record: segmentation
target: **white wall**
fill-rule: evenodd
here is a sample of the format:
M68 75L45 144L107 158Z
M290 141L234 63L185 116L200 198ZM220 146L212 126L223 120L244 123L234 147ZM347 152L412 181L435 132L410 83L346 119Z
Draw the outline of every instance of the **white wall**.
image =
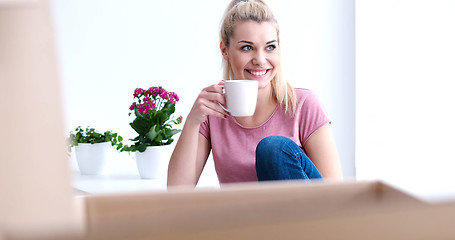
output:
M218 35L219 25L223 12L229 1L200 0L196 1L177 0L173 1L81 0L77 1L63 0L53 0L54 12L63 87L67 132L79 125L88 125L104 130L115 130L128 139L136 136L128 123L132 120L128 115L133 90L137 87L147 87L160 85L179 94L181 100L177 105L177 114L186 116L200 90L204 87L217 82L222 78ZM343 172L346 177L355 176L354 161L355 125L354 100L355 96L354 69L354 0L339 1L335 0L269 0L269 4L277 16L281 29L281 36L286 77L296 86L314 89L325 104L333 121L333 128L342 161ZM210 159L207 172L206 170L201 184L211 185L217 182Z
M443 186L453 185L455 164L454 145L455 126L452 122L455 115L455 95L453 91L455 76L455 0L394 0L364 1L356 2L356 16L357 100L356 104L357 116L357 174L360 179L381 179L402 185L408 185L416 189L425 189L430 192Z

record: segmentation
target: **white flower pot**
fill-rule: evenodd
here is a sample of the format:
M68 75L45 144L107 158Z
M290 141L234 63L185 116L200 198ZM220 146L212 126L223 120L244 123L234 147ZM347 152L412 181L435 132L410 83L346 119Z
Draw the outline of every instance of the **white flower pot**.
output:
M95 175L100 174L103 170L104 166L106 162L108 151L111 147L111 142L105 142L103 143L97 143L93 144L87 143L79 143L78 146L75 146L76 159L79 167L80 173L83 175Z
M136 164L141 178L146 179L159 179L163 180L167 178L167 171L170 158L172 154L173 149L173 145L165 145L163 146L150 146L143 152L135 152Z

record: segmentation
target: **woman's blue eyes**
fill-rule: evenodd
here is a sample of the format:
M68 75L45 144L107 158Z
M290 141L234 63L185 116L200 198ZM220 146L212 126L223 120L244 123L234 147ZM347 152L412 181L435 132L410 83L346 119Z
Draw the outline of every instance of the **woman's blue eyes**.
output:
M247 51L253 50L252 49L252 47L248 45L245 46L244 47L243 45L242 50Z
M266 49L270 51L274 50L276 47L275 45L269 45L269 47L268 45Z
M253 47L249 45L245 45L247 46L243 46L241 49L245 51L249 51L253 50ZM266 47L266 50L271 51L272 51L277 47L274 45L270 45Z

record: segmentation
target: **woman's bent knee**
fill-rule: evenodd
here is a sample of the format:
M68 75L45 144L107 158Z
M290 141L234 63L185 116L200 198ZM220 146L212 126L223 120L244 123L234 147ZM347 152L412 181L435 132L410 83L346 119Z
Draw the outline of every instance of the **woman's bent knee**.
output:
M293 141L286 137L280 136L270 136L261 140L258 144L256 150L256 164L264 164L266 165L275 163L277 157L281 156L286 149L290 143L295 144Z
M283 143L288 143L286 142L293 141L289 139L289 138L281 136L270 136L261 140L258 144L256 150L256 152L265 152L270 151L274 149L279 149L282 147Z

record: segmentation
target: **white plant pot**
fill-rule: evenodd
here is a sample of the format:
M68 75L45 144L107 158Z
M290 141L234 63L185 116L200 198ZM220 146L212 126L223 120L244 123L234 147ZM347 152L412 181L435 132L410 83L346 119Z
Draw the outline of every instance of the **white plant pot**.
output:
M137 167L141 178L146 179L159 179L164 180L167 176L167 171L170 158L172 154L173 149L173 145L165 145L163 146L149 146L144 152L140 152L136 151L135 155Z
M93 144L87 143L79 143L78 146L75 146L76 159L79 167L80 173L83 175L95 175L100 174L103 170L106 160L108 152L111 147L111 142L105 142L103 143L97 143Z

